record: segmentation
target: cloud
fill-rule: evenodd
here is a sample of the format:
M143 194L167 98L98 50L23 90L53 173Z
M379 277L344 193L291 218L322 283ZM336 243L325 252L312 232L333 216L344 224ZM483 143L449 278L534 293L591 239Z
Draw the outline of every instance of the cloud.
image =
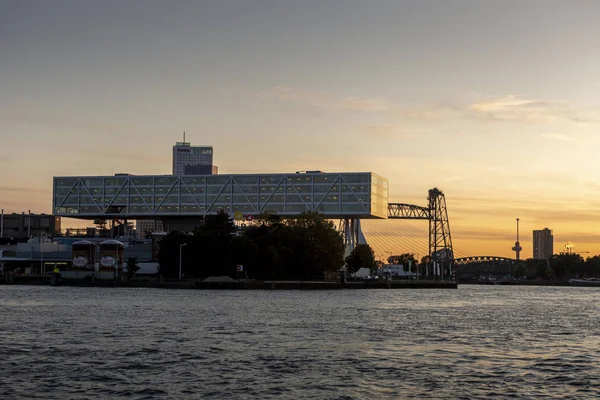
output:
M466 107L464 116L486 120L497 121L511 121L520 122L543 123L562 121L566 121L580 124L595 123L599 121L597 113L583 110L575 109L566 104L541 101L524 98L513 95L479 101L471 104Z
M546 133L548 134L541 134L541 137L551 139L563 141L573 141L574 139L573 137L564 135L562 134L550 133Z
M368 126L364 128L364 131L368 136L379 139L393 139L398 138L409 139L419 137L419 132L423 132L423 129L412 129L408 128L404 129L390 125L380 125L378 126Z
M600 110L593 109L577 108L565 103L547 101L515 95L508 95L485 98L481 97L474 102L442 101L427 105L412 107L404 107L385 97L369 97L345 96L326 91L297 88L285 86L274 86L276 87L258 91L239 91L222 89L217 92L224 95L240 94L269 99L274 99L292 106L308 106L313 112L338 110L366 113L378 113L397 117L404 121L409 120L425 122L445 121L451 119L464 119L499 122L542 123L567 122L579 125L596 124L600 122ZM381 129L373 131L376 136L386 136L390 134Z
M391 110L394 106L388 99L381 97L376 97L368 98L352 96L342 96L329 92L294 88L282 86L276 86L276 87L256 93L258 97L267 98L273 98L282 101L305 104L313 107L325 109L334 109L361 112L381 112Z

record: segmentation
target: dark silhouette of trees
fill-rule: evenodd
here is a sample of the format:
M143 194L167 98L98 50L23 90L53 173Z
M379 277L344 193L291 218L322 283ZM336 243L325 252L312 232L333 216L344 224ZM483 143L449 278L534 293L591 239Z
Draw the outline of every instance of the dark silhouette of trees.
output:
M141 268L138 266L138 262L137 257L129 257L127 261L127 280L130 281L134 279L136 274L136 272Z
M349 273L353 273L357 272L361 268L369 268L371 271L377 268L373 250L368 244L358 244L351 253L345 260L346 270Z
M403 265L407 271L410 265L410 272L417 272L418 266L418 262L414 253L405 253L400 255L388 257L388 262L391 264Z
M259 215L254 224L239 232L230 216L223 211L217 214L209 216L190 234L175 232L170 233L161 241L159 249L160 272L165 278L174 279L178 276L180 244L187 244L182 249L182 272L184 276L200 279L210 276L237 276L237 265L243 265L245 274L249 279L266 280L321 280L327 273L339 270L343 265L344 242L332 223L316 213L301 214L297 218L284 220L275 215L269 214Z
M460 267L457 271L457 275L460 277L466 276L471 278L476 277L481 275L486 276L490 275L499 277L500 276L511 275L514 277L525 277L528 279L542 279L567 280L571 278L575 278L600 277L600 256L589 257L585 260L579 254L571 253L561 253L552 256L549 260L528 259L512 265L508 264L478 263Z

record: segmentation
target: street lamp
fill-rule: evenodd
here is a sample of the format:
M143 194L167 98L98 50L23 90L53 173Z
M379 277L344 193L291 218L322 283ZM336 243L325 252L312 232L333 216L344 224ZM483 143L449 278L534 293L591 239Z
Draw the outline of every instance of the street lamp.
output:
M183 247L187 245L187 243L184 243L180 245L179 260L179 279L181 282L182 276L182 267L181 269L182 263L182 251Z
M31 237L31 212L32 211L28 210L28 239L32 238Z

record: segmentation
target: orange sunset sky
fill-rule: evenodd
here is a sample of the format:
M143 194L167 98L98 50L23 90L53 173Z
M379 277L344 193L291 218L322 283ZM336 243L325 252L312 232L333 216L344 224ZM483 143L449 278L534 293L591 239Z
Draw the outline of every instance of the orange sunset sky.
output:
M390 201L426 205L427 190L438 186L446 196L454 245L459 255L514 256L515 218L521 218L522 257L530 257L532 229L552 228L558 253L567 240L586 255L600 253L599 175L600 121L600 57L598 53L600 2L518 1L298 1L124 2L111 0L100 2L63 2L4 1L0 6L0 206L7 212L51 212L52 176L171 173L171 147L185 129L192 144L213 144L219 173L289 172L311 169L329 171L372 171L390 180ZM424 253L427 239L425 221L365 222L364 229L377 254L402 251Z

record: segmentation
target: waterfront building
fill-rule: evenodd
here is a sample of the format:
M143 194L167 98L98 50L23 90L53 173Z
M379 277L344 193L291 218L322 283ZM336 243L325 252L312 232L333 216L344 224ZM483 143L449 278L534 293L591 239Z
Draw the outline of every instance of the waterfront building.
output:
M544 230L533 230L533 258L540 260L549 260L552 256L554 254L553 249L553 231L547 228L542 229Z
M53 209L56 215L85 219L112 218L136 220L151 219L161 219L166 231L185 230L196 225L206 215L224 211L239 219L251 219L262 212L271 212L284 217L292 217L304 212L319 212L332 219L339 218L387 218L388 206L388 180L370 172L354 173L311 173L271 174L199 175L183 176L162 175L148 176L123 175L119 176L91 176L55 177L53 183Z
M0 217L0 237L27 238L40 236L42 234L52 235L61 230L61 217L44 214L37 214L22 212L23 213L2 214Z

